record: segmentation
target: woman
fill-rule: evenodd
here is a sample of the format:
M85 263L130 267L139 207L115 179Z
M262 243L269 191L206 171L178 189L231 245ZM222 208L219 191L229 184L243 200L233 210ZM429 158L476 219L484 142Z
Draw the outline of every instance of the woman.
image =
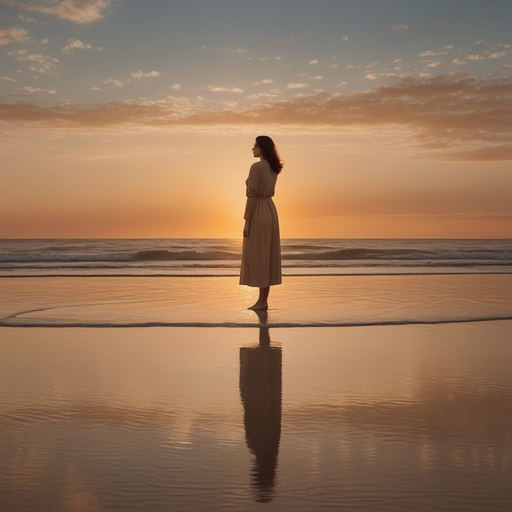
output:
M281 284L281 261L279 227L276 208L271 198L274 194L277 177L283 167L277 150L271 138L266 136L258 136L252 150L255 158L259 157L260 161L252 165L246 184L246 191L247 199L244 217L245 221L243 236L242 263L241 267L240 284L259 288L259 300L249 309L256 310L268 310L268 298L270 286Z

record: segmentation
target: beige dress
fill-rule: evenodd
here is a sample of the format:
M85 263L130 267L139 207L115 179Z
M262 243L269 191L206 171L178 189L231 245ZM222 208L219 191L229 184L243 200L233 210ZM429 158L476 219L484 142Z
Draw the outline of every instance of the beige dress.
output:
M247 199L244 218L250 221L249 237L244 237L243 242L240 284L255 287L266 287L281 284L281 259L279 226L276 208L271 198L274 194L277 175L266 161L262 160L252 165L246 184L246 191Z

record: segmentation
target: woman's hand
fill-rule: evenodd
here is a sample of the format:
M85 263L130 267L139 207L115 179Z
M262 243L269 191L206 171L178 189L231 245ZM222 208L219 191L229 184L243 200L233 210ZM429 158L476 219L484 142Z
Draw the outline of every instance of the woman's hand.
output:
M249 237L250 229L250 221L246 219L243 231L243 237Z

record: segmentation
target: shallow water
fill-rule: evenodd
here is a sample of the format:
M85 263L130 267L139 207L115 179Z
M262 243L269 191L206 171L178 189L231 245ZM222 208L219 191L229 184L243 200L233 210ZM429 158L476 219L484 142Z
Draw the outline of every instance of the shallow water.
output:
M327 510L398 511L422 510L509 511L512 504L512 346L510 339L512 320L460 324L276 329L266 326L247 328L86 328L0 328L0 352L0 511L43 511L282 510L304 511Z
M149 325L172 326L256 326L260 321L255 314L247 309L257 298L257 289L238 285L238 278L230 277L207 278L203 277L136 277L130 278L108 277L95 277L1 279L0 298L0 325L37 326L140 326ZM469 275L429 275L285 277L283 285L272 288L269 312L265 322L272 327L330 325L335 326L451 322L497 319L512 319L512 275L483 274Z

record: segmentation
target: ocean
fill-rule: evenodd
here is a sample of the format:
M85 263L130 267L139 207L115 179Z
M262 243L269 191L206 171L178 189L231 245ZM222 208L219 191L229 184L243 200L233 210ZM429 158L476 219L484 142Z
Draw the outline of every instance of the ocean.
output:
M241 239L32 239L0 240L0 276L5 277L74 275L80 276L233 276L238 274L241 255ZM512 240L380 239L282 239L283 274L288 275L318 275L373 274L377 275L415 273L512 273Z

